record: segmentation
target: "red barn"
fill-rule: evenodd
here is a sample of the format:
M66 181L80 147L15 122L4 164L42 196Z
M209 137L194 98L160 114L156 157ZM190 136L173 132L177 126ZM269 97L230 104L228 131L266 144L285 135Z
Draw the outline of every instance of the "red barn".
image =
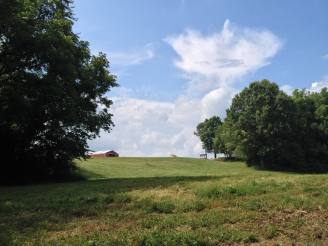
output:
M88 153L89 156L94 157L119 157L119 154L113 150L107 150L105 151L100 151L92 152Z
M108 152L106 152L105 156L108 157L119 157L119 154L113 150L112 150Z

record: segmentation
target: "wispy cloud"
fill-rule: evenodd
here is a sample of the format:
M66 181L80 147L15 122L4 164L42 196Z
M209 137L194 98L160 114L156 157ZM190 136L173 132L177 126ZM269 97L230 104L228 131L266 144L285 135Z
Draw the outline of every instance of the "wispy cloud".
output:
M145 45L144 47L140 49L127 51L121 52L113 52L109 54L110 59L112 63L116 65L123 66L137 65L141 64L147 60L154 58L155 54L152 43Z
M190 77L194 78L196 76L200 77L192 82L196 90L209 90L223 84L232 84L245 75L255 71L264 66L269 64L271 59L282 46L282 41L270 31L266 30L260 30L248 28L241 28L231 25L230 21L226 20L221 32L210 34L212 35L204 35L198 31L190 29L181 34L168 37L166 40L180 57L175 62L177 67Z
M225 112L225 108L229 105L231 98L236 92L234 84L247 75L254 72L270 63L271 58L275 56L278 51L282 46L282 42L278 37L268 30L261 30L249 28L242 28L231 24L229 20L226 20L221 31L209 35L205 35L195 30L190 29L183 33L178 35L172 35L165 39L177 53L179 57L174 63L187 77L192 78L188 90L189 96L198 94L198 97L201 98L200 103L203 118L216 114L223 116Z

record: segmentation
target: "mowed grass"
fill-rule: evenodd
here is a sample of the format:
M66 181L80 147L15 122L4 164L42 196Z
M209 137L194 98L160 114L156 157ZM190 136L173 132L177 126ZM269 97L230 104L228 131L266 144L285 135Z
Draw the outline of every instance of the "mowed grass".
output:
M237 244L272 245L328 245L328 174L314 175L285 173L254 170L239 162L225 163L217 161L182 158L95 158L82 162L77 162L80 172L89 178L85 181L16 187L0 187L0 245L233 245Z

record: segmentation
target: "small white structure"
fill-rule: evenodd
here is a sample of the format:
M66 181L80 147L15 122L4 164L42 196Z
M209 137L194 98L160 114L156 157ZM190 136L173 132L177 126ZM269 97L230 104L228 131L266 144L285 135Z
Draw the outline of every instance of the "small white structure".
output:
M102 151L90 152L89 151L88 156L95 157L119 157L119 154L113 150L104 150L106 151Z

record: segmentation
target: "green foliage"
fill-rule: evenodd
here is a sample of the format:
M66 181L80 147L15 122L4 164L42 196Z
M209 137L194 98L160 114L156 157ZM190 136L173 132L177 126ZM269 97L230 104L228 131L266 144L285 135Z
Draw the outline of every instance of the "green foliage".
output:
M228 151L227 146L226 148L225 142L223 138L222 131L223 133L223 125L222 125L216 129L215 136L213 142L213 149L215 153L224 153L226 156L231 157L232 155L232 153Z
M88 47L88 43L82 40L71 30L74 21L70 0L40 0L34 1L26 0L14 0L12 1L0 1L0 121L1 155L7 157L7 162L1 162L1 182L26 182L37 179L47 179L61 176L72 170L71 160L77 157L84 157L87 149L87 140L96 137L101 129L109 132L113 124L108 108L113 103L104 95L110 88L117 85L115 77L108 72L109 64L104 54L92 56Z
M240 132L236 129L235 129L234 125L230 122L228 118L227 118L219 128L217 129L214 141L214 145L218 153L224 153L224 154L227 159L231 159L234 156L239 156L241 159L243 156L242 152L240 150L241 146L240 145L241 141L242 141Z
M256 165L262 167L273 167L276 165L290 165L297 164L297 151L293 143L296 134L293 130L295 122L295 106L291 98L281 91L277 85L266 80L262 81L252 83L234 98L231 106L227 111L227 117L232 126L233 130L238 134L241 140L238 144L246 156L247 162L251 165Z
M299 152L300 158L301 156L300 162L305 163L310 163L319 170L323 170L327 169L328 163L328 91L326 87L321 92L315 93L306 92L305 90L298 90L294 91L292 98L296 106L297 111L297 122L295 130L298 133L295 139L296 143L301 151ZM311 169L311 167L304 165L304 169Z
M217 150L224 153L228 157L237 156L245 159L249 165L263 168L308 171L324 171L328 169L328 91L325 89L318 93L295 90L292 96L287 95L279 89L278 85L267 80L257 81L252 83L238 94L234 98L230 107L227 111L227 116L223 123L217 130L214 141L214 145Z
M222 124L221 120L218 116L214 116L208 119L205 119L205 121L198 124L196 130L195 135L199 137L202 143L205 152L214 152L216 158L216 153L217 155L219 148L218 150L217 144L214 144L214 141L216 133L218 129Z

